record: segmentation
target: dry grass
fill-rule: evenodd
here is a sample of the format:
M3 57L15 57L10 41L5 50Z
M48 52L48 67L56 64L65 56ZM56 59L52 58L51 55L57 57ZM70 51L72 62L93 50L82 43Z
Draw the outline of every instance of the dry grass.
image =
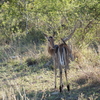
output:
M6 58L7 60L7 62L2 62L0 65L0 95L1 95L0 99L3 100L99 100L100 98L100 93L99 95L100 89L100 85L99 87L100 82L100 78L99 80L100 74L100 55L96 55L91 49L77 49L76 51L76 55L78 51L78 53L77 57L74 62L71 62L70 66L71 66L68 74L68 78L70 83L71 89L71 90L72 91L68 92L65 85L64 87L63 93L59 94L59 89L54 89L54 73L51 66L44 66L44 65L49 59L48 54L44 45L41 46L42 50L39 50L34 47L34 46L29 49L25 50L25 52L21 54L17 52L13 51L13 53L9 54L8 53L10 52L2 51L5 52L5 60ZM28 64L26 63L31 61L32 63L32 65L30 66L26 65ZM7 58L11 57L13 56L17 56L17 58L7 59L6 56ZM58 77L57 83L59 86L59 74ZM65 80L64 83L65 84Z

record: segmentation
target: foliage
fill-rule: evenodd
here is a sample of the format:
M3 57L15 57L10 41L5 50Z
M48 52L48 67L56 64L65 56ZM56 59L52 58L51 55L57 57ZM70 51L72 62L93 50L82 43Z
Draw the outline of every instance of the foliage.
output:
M95 39L97 39L99 33L97 32L100 29L95 26L99 26L98 21L99 21L100 13L99 9L100 5L100 4L99 0L66 0L57 0L59 1L53 0L24 0L26 1L21 0L15 1L17 0L10 0L4 2L2 1L0 9L0 20L1 22L0 27L1 33L0 31L0 36L1 44L5 43L9 43L12 41L18 40L17 39L17 37L24 36L28 33L32 33L26 38L30 38L32 35L33 39L39 38L38 39L44 38L40 36L42 35L42 33L52 34L55 33L59 38L63 33L63 37L67 35L65 34L70 32L70 29L72 29L76 21L78 21L78 30L75 35L75 40L84 41L86 41L86 44L92 42L92 41L96 41L99 42ZM38 33L39 31L41 35L38 35ZM36 33L38 36L38 37L34 34ZM79 44L80 45L82 42ZM35 29L35 33L34 32Z
M0 89L0 93L2 96L0 99L14 100L18 99L18 100L22 99L22 100L26 99L27 100L31 99L38 100L42 100L46 99L50 100L55 99L60 99L64 100L68 99L89 100L99 100L100 98L99 92L100 90L99 86L100 82L100 72L99 74L100 60L99 48L100 42L100 0L1 0L0 3L0 47L1 45L0 52L0 84L1 82ZM50 35L56 34L55 38L57 43L59 43L60 39L65 37L70 34L71 30L73 30L76 24L77 28L73 36L70 40L74 49L73 51L75 57L75 61L70 64L71 68L69 71L69 75L71 86L71 95L65 89L63 93L59 95L58 90L53 90L54 77L51 66L52 66L52 61L49 60L52 59L48 56L46 46L45 39L43 33Z

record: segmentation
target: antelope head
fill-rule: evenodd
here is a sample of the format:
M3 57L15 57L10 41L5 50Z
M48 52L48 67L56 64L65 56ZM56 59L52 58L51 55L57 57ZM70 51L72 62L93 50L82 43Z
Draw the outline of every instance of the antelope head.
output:
M48 41L48 46L51 48L49 49L54 49L54 36L49 36L45 34L44 35L45 37Z

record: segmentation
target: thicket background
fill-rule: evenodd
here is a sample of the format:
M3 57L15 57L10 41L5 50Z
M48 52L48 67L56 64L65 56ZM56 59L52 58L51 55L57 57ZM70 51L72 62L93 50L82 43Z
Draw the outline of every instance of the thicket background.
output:
M100 12L100 0L1 0L0 3L0 70L1 68L0 75L1 79L0 80L1 85L0 86L0 92L1 96L0 99L7 100L28 100L26 99L33 100L70 100L68 99L75 100L99 100L100 98L99 91L100 93L100 88L98 84L100 84L100 78L99 80L100 74L99 75L100 67ZM78 26L74 34L70 40L68 44L72 45L73 52L74 58L75 56L75 61L70 64L71 68L69 72L70 81L72 88L72 94L69 98L65 91L60 97L56 94L58 96L51 95L54 90L52 89L51 85L53 82L52 78L54 78L53 71L53 67L51 59L47 51L47 43L44 37L43 33L50 35L55 34L55 43L61 43L60 38L63 38L69 35L75 24ZM93 85L88 85L91 83ZM43 74L46 73L46 75Z

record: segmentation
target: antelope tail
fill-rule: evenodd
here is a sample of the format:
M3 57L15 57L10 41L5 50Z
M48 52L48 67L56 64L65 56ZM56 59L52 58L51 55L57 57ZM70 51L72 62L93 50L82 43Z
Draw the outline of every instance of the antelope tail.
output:
M60 49L58 49L58 53L59 61L62 67L63 66L65 65L65 50L66 49L62 48L62 52L60 52Z

